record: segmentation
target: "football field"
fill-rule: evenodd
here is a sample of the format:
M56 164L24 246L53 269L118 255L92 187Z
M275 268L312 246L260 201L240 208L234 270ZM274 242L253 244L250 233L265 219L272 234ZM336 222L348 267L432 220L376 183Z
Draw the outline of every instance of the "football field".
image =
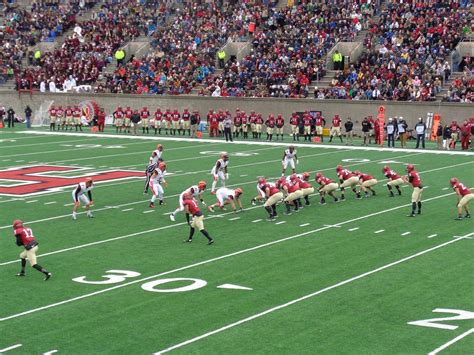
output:
M298 172L309 171L313 185L316 171L335 180L337 163L373 175L378 180L377 195L357 200L351 190L346 190L346 200L337 204L327 197L327 205L319 205L319 195L311 196L311 205L286 217L283 205L278 206L279 218L270 223L262 204L251 206L258 176L274 182L281 174L281 158L290 140L279 144L224 142L216 140L179 140L156 137L122 137L111 134L50 134L46 130L0 132L0 352L12 354L147 353L256 354L322 353L335 354L437 354L474 353L474 218L455 221L457 199L448 182L454 175L468 186L474 188L474 154L444 152L305 145L298 146ZM203 208L205 228L216 241L211 246L198 231L192 243L183 243L190 231L182 212L173 223L168 216L176 207L180 192L204 179L208 187L203 199L209 204L217 201L209 192L212 180L210 170L224 149L230 155L228 187L242 187L244 211L235 214L229 209L212 213ZM402 196L389 197L381 167L387 165L404 175L406 163L414 164L424 183L422 214L409 219L411 186L402 186ZM166 205L149 208L150 195L143 195L144 169L157 143L163 144L167 171ZM54 274L46 283L41 274L27 265L27 277L14 276L20 271L19 252L12 231L12 220L21 218L39 241L38 263ZM83 208L75 221L71 217L73 201L71 195L77 180L83 181L86 175L94 178L94 218L87 218Z

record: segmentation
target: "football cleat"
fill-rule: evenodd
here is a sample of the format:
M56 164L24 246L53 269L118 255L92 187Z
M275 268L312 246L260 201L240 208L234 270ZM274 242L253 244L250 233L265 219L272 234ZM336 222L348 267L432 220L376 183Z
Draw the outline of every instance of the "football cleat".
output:
M208 210L211 212L214 212L214 208L212 206L208 206Z
M187 239L182 242L184 243L191 243L192 241L192 239Z
M171 221L175 222L175 218L174 214L170 214L170 216L169 216Z
M457 218L454 218L454 220L460 221L464 219L462 216L458 216Z
M92 213L88 213L87 216L89 218L94 218L94 215Z
M214 243L214 239L211 238L208 242L207 245L210 245Z
M269 217L265 220L272 222L270 221L275 221L275 217L271 216L272 217Z
M152 202L150 202L149 207L151 208L155 208L155 204Z
M214 191L209 192L213 195L216 195L216 192Z
M406 216L408 217L414 217L417 215L414 213L410 213L410 214Z
M20 277L24 277L27 275L23 272L20 272L16 274L16 276Z
M50 272L48 272L45 277L44 280L45 281L46 281L52 277L52 273Z
M72 214L72 219L75 220L77 220L77 217L75 213Z

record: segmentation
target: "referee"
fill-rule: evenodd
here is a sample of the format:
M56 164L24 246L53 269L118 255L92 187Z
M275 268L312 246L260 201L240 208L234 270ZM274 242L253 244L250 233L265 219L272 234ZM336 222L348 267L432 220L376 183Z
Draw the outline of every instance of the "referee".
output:
M231 131L232 125L232 119L231 114L227 112L225 115L223 123L224 127L224 133L226 141L227 142L233 142L232 133L232 129Z

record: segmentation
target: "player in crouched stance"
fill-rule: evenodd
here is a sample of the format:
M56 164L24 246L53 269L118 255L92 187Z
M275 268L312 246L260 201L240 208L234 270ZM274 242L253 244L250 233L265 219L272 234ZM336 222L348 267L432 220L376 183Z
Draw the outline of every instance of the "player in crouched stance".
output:
M214 208L218 207L222 210L226 210L224 209L225 204L230 204L232 209L235 214L237 211L235 204L235 200L239 207L240 211L243 211L243 207L241 202L240 197L243 193L243 191L241 188L231 189L224 187L217 189L216 195L218 202L207 207L210 212L214 212Z
M339 199L335 196L334 192L339 188L339 185L333 180L326 177L324 177L322 173L318 172L315 176L315 180L320 186L318 190L320 194L320 204L323 204L322 205L326 204L325 197L326 193L327 194L334 198L334 202L339 202Z
M404 181L412 185L413 189L411 200L412 204L412 212L407 217L415 217L417 208L418 208L417 214L421 214L421 210L422 204L421 200L423 188L422 184L421 179L418 172L416 172L413 164L408 164L406 169L409 175L403 177Z
M360 190L364 192L364 196L365 198L369 197L369 195L368 191L372 192L372 196L376 196L376 192L372 189L377 183L378 181L372 176L368 174L362 173L358 170L354 172L359 178L359 182Z
M395 196L393 192L393 187L395 187L399 195L403 194L402 193L399 186L403 184L404 182L400 175L393 170L388 166L384 166L382 171L383 171L384 176L390 181L387 183L387 187L389 191L389 195L390 197L394 197Z
M264 205L265 210L268 212L269 216L267 219L269 221L274 221L277 216L276 205L284 199L283 193L273 184L265 182L261 188L262 188L265 194L266 198Z
M216 163L213 168L212 167L211 173L213 176L213 180L211 190L211 194L216 194L215 190L218 181L220 178L222 187L225 187L225 182L228 178L228 166L229 156L227 152L222 152L220 158Z
M350 187L355 194L357 199L361 199L360 192L356 188L359 184L359 177L355 174L349 170L344 168L341 164L336 167L336 171L340 182L341 197L341 201L345 200L345 196L344 192L346 187Z
M158 196L160 206L164 204L164 191L162 186L163 184L166 188L168 185L164 178L164 173L166 169L166 165L164 162L160 162L157 169L155 169L151 176L150 183L149 181L149 186L153 194L149 206L151 208L155 208L155 201Z
M38 244L39 244L33 234L31 229L24 226L23 222L20 220L15 220L13 223L13 232L16 239L16 244L24 249L20 255L21 263L21 271L16 275L22 277L26 276L25 270L26 264L26 259L28 259L32 267L45 275L44 281L49 279L52 275L52 273L40 266L37 262L37 258L36 253L38 250Z
M267 183L265 178L259 178L257 182L257 186L256 187L257 191L257 195L256 196L252 198L251 202L252 206L256 206L257 204L257 202L264 202L265 198L266 200L265 187Z
M204 181L199 181L198 185L194 185L190 187L181 193L179 197L179 205L174 212L170 215L170 220L175 221L176 214L184 210L184 198L186 194L190 194L193 198L199 198L199 199L204 206L206 206L206 204L202 196L202 194L205 190L207 186L206 182ZM186 218L189 224L189 214L186 214Z
M79 183L75 189L72 193L72 197L74 202L72 217L75 221L77 218L77 211L81 204L81 200L85 204L85 208L87 212L87 217L93 218L93 215L89 208L93 205L92 195L91 191L93 187L93 181L91 178L87 178L85 182ZM86 195L87 192L87 197Z
M184 209L187 214L191 214L193 218L191 223L187 222L190 226L190 233L188 239L183 242L192 242L194 233L197 227L201 233L208 239L208 245L214 244L214 240L204 228L203 220L204 216L202 212L199 208L197 202L195 201L190 193L186 193L183 197L183 203Z
M301 174L297 174L296 177L295 181L297 181L302 192L302 195L305 200L305 205L309 206L310 205L309 196L314 193L314 189L313 187L309 182L309 172L305 172Z
M276 186L282 189L285 196L283 200L285 204L286 210L285 215L291 215L291 206L294 206L294 211L298 212L302 205L300 200L303 195L303 193L300 188L297 179L296 174L293 174L290 178L290 182L284 177L282 177L277 181Z
M458 201L457 206L458 217L454 220L461 220L464 218L471 218L470 211L468 205L469 201L474 200L474 193L467 187L456 178L455 177L450 179L450 183L454 191L456 192ZM464 217L462 215L462 210L464 209L466 213Z

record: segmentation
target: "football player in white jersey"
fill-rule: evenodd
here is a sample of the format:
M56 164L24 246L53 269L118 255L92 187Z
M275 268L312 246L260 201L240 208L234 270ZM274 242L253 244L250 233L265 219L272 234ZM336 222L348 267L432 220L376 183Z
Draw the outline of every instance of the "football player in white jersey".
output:
M164 196L164 191L162 185L166 187L168 185L164 178L164 173L166 169L166 165L164 162L160 162L157 169L152 173L149 185L153 193L150 203L149 208L155 208L155 201L158 196L160 206L164 204L163 198Z
M85 208L87 212L87 216L90 218L93 218L93 215L89 208L93 205L92 195L91 191L93 187L93 180L90 178L86 178L85 182L79 183L73 191L72 196L74 203L72 217L75 221L77 218L77 211L81 204L81 202L85 204Z
M251 203L253 206L257 205L257 201L260 202L264 202L264 201L266 198L265 188L267 184L266 179L262 177L258 179L256 187L257 191L257 195L256 196L252 198Z
M148 193L148 189L151 176L158 165L158 163L163 161L163 159L161 158L163 150L163 146L160 144L158 144L155 149L152 153L149 159L149 163L148 164L145 172L146 176L146 180L144 190L144 194Z
M217 189L216 195L218 202L207 207L209 211L214 212L214 207L220 207L223 211L225 204L230 204L234 213L238 212L235 205L236 200L240 210L243 211L243 207L241 202L240 197L243 193L243 191L241 188L231 189L224 187Z
M289 164L292 169L292 174L296 173L295 166L295 165L299 163L298 161L297 154L295 147L291 144L284 152L282 160L282 168L283 166L282 172L282 176L285 176L286 170Z
M202 194L205 190L207 186L206 182L204 181L199 181L198 185L194 185L190 187L184 191L179 195L179 205L174 212L170 215L170 220L175 221L176 214L184 210L184 198L186 194L190 195L193 199L199 198L199 199L204 206L206 206L206 204L202 196ZM186 214L186 217L189 224L189 214Z
M219 159L214 166L211 171L211 173L213 176L213 181L211 189L211 194L216 194L215 190L216 188L217 182L220 178L222 187L225 187L225 182L228 178L228 164L229 156L227 152L222 152Z

